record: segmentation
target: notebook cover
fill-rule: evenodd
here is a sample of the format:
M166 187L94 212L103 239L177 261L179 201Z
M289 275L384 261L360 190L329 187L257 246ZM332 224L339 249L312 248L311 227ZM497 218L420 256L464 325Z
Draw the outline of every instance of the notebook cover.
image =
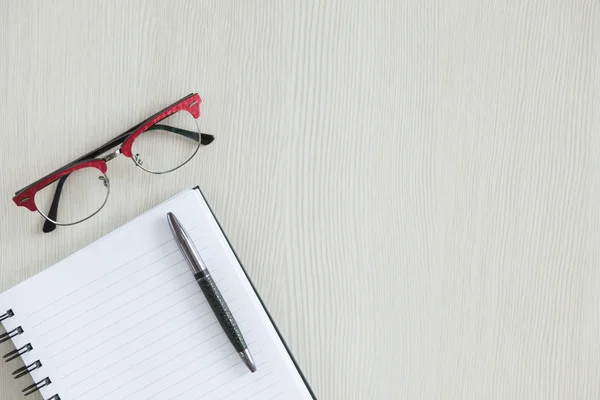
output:
M306 378L302 372L298 364L281 334L275 322L269 312L243 265L236 252L219 222L209 203L198 185L194 189L199 191L203 199L207 205L218 226L226 240L228 245L236 258L251 286L255 294L259 300L276 332L283 344L294 365L313 399L317 400L315 395Z

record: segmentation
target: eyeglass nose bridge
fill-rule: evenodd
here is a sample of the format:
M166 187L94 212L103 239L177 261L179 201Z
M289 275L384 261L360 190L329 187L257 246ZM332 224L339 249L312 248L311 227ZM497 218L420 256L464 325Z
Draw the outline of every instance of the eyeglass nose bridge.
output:
M121 149L122 148L117 148L115 151L109 154L102 158L105 162L108 162L116 158L120 155L122 154Z

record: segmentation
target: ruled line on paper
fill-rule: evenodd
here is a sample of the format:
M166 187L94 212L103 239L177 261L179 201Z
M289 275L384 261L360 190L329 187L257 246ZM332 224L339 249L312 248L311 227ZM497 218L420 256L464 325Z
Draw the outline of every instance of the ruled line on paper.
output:
M84 342L103 332L117 324L127 319L141 310L139 310L122 318L116 321L109 325L104 325L104 328L97 331L93 334L84 338L78 342L69 342L68 348L71 348ZM189 296L172 305L169 306L161 311L161 313L177 305L198 293L199 292L194 292ZM140 324L147 321L156 316L153 315L139 322L136 324ZM184 314L192 309L188 309L177 316ZM205 302L202 302L192 308L195 308L200 306ZM112 339L120 334L118 334L110 338ZM52 346L53 344L46 346L48 347ZM55 353L57 354L63 353L61 352Z
M110 352L102 356L97 358L85 365L74 371L81 369L86 368L105 357L106 357L112 354L116 351L121 349L139 340L143 337L150 334L154 331L165 325L170 323L174 319L168 320L149 331L145 331L140 335L114 349ZM190 325L191 324L204 317L206 314L199 317L185 325L176 329L181 329ZM63 366L77 359L86 354L85 353L78 356L67 361L58 367ZM158 339L154 342L150 344L152 344L165 338L171 335L175 331L170 331L170 332ZM109 342L111 340L108 340L95 347L97 348L102 345ZM68 374L61 377L64 378L73 373L74 372ZM201 330L195 333L203 331Z
M155 251L161 247L173 241L174 243L174 239L170 239L162 244L135 258L129 261L110 271L91 282L83 286L78 288L71 292L63 296L41 308L29 314L26 318L30 318L32 316L62 300L65 298L70 296L78 291L83 289L88 286L103 278L120 269ZM187 230L188 232L192 231L197 228L195 226Z
M181 290L195 282L196 281L192 281L183 286L176 290L166 295L150 304L150 305L154 304L163 299ZM184 299L173 305L169 307L169 308L174 306L186 300L195 295L197 295L201 292L198 290L193 293ZM59 368L66 364L71 362L80 357L81 355L64 362L56 367ZM148 305L144 305L144 306L128 316L129 317L142 310L147 308ZM52 359L56 358L60 354L64 353L64 351L57 353L50 357ZM163 323L156 328L155 329L165 324L167 323ZM153 315L155 318L159 313ZM166 310L161 310L160 313L164 312ZM107 339L103 344L109 341ZM147 330L144 335L148 333ZM233 300L229 301L233 303ZM74 346L70 346L71 348Z
M81 300L74 304L69 305L68 307L60 311L33 325L34 328L52 319L70 309L74 307L87 301L93 297L113 287L116 283L112 282L106 286L99 291ZM120 283L121 282L130 277L138 274L145 269L150 267L170 256L181 251L177 247L176 249L167 254L160 258L148 264L126 276L119 279ZM179 264L184 259L182 258L173 264L168 268L173 267ZM167 269L161 271L147 279L147 280L164 272L168 269ZM138 285L144 282L138 282ZM201 250L202 251L206 249L206 247ZM88 286L87 284L82 287Z
M44 336L59 329L65 325L73 321L82 316L87 314L91 311L103 305L107 302L113 300L126 293L133 289L135 289L138 285L134 286L131 286L127 288L122 292L108 299L104 300L104 303L99 304L91 309L85 311L60 324L56 327L45 332L39 335ZM163 282L159 285L144 293L140 296L129 301L134 301L156 289L157 289L167 284L188 272L186 270L180 274L174 277L167 281ZM182 263L185 260L179 260L178 262L170 266L166 269L149 278L150 279L162 273L167 271L172 268ZM111 314L115 310L113 309L105 315ZM51 345L55 343L51 343Z
M218 360L211 365L200 369L200 370L195 371L191 374L189 374L184 377L170 386L166 388L160 392L154 394L151 398L155 397L159 394L164 392L174 387L187 380L191 377L195 375L199 372L215 364L222 360ZM178 395L180 396L187 393L198 386L223 373L230 369L239 365L237 361L234 364L224 370L220 371L189 389L186 391ZM257 343L259 340L253 340L252 342L248 343L248 347L253 344ZM252 355L256 356L262 352L262 348L256 352ZM248 331L242 335L246 335L251 331Z
M179 396L186 394L195 389L199 386L208 382L222 374L223 374L230 370L239 366L239 361L235 357L233 363L233 364L226 368L214 374L207 379L204 380L195 385L184 392L178 395ZM209 392L203 393L201 397L204 397L205 395L215 391L216 389L210 391ZM230 382L235 379L231 379L226 383L230 383ZM237 378L242 375L239 375L234 378ZM256 366L259 367L263 364ZM247 371L243 372L247 374Z
M196 373L211 367L220 362L236 354L236 352L234 351L228 353L219 359L215 361L211 364L204 367L197 371L196 372ZM155 397L159 394L163 393L168 390L175 386L176 385L173 385L168 388L164 389L159 392L153 394L148 400L150 400ZM230 343L228 340L226 342L214 349L210 352L208 353L203 354L206 355L217 349L221 348L226 345ZM138 393L139 392L135 392L124 398L121 400L125 400ZM169 374L170 376L171 374L176 371L174 371Z
M106 290L113 287L114 283L111 283L103 288L99 291L87 297L76 303L72 304L65 309L61 310L41 321L32 326L36 327L50 320L76 306L85 302L96 295L101 293ZM145 266L139 270L135 271L127 277L133 276L138 273L145 268L150 266L175 253L178 250L174 250L163 257L159 259L152 263Z
M168 323L170 323L181 316L186 314L191 311L198 308L207 303L205 300L190 308L174 316L163 324L156 326L153 330L163 326ZM128 330L125 330L107 339L96 346L96 348L104 344L121 335ZM95 333L79 342L70 345L70 347L74 347L95 336L103 331L103 330ZM143 323L156 317L159 314L155 314L141 321L136 324L138 326ZM182 302L188 299L189 297L184 299L179 302L174 304L163 310L159 312L162 313L167 310L176 306ZM194 322L199 319L198 317ZM114 324L119 322L119 321Z
M99 291L88 297L76 303L71 305L65 309L58 312L44 320L33 326L35 327L41 325L41 324L50 320L70 309L79 305L87 301L93 297L113 287L114 283L111 283ZM164 259L177 252L177 248L163 257L148 265L136 271L123 279L130 277L137 274L142 270ZM99 304L91 309L87 310L77 316L82 315L96 308L102 304ZM167 270L163 270L148 278L147 280L152 278ZM180 260L169 267L168 269L177 265L184 260ZM119 296L122 292L110 299L106 300L107 301ZM54 330L52 330L45 332L48 333ZM140 284L144 282L143 280Z
M49 347L69 336L75 333L79 330L84 328L88 325L98 321L103 318L107 316L112 314L121 307L116 307L118 308L113 309L92 321L88 324L80 327L78 330L72 331L68 334L58 339L53 342L47 344L48 348ZM128 301L129 304L135 301L157 289L173 281L186 274L188 272L185 271L180 274L176 276L168 281L164 282L160 285L153 288L141 294L137 297ZM184 285L165 295L161 298L155 301L155 302L159 301L168 296L179 291L181 289L187 286L191 283L186 281ZM78 318L85 314L82 314L68 321L60 326L63 326L74 321ZM40 334L41 338L47 335L47 333L43 334ZM130 290L136 287L129 287Z
M241 387L225 396L227 397L238 392L243 389L247 388L251 384L254 382L264 378L272 374L273 370L269 372ZM213 392L224 386L224 384L208 392L203 393L197 400L201 399L208 394ZM227 382L228 383L245 375L249 373L246 369L245 371L238 375L233 379ZM269 362L265 361L256 365L257 369L261 368ZM259 351L254 354L255 356L261 353L261 351ZM221 373L226 372L226 370L221 372ZM230 368L236 367L235 365ZM194 386L198 387L199 385ZM218 375L214 376L215 377Z
M122 387L128 384L145 375L150 372L162 367L166 364L174 360L183 354L187 353L190 350L188 349L182 353L180 353L174 356L169 360L163 363L157 367L152 370L148 371L134 379L128 382L121 386ZM89 392L111 381L115 378L119 377L123 372L128 372L126 370L105 380L89 390ZM205 340L201 343L193 347L194 348L198 347L208 342L214 338L218 337L223 335L223 331L216 334ZM156 353L146 359L139 362L135 364L128 369L133 369L133 367L137 366L161 353ZM178 342L172 346L173 347L178 344L181 344ZM227 344L226 341L223 345Z
M168 337L178 330L180 330L190 325L207 316L214 314L211 310L186 324L171 331L152 342L137 350L115 361L107 367L101 370L97 370L91 375L72 385L70 388L74 387L97 374L115 366L117 364L155 344ZM189 339L217 324L219 322L215 320L213 323L209 324L181 339L176 343L156 353L153 353L151 357L147 358L146 360L151 358L177 345L182 341ZM140 338L137 338L115 349L101 357L85 365L68 374L60 377L61 379L65 379L84 368L88 367L100 359L115 353L119 349L129 344L134 341L136 341ZM221 334L223 331L220 331L206 340L207 341ZM202 342L188 349L192 349L201 345L206 342ZM239 309L233 312L234 314L240 311ZM244 321L241 319L240 324Z
M163 367L167 363L174 360L181 355L186 353L190 350L186 348L186 351L174 357L170 360L164 363L129 380L125 383L120 386L116 387L112 392L107 393L96 399L99 400L108 396L116 392L120 389L134 382L145 375L158 369ZM199 357L195 360L181 367L171 371L169 374L164 375L158 380L152 383L160 382L159 381L186 367L190 364L194 362L228 344L231 343L227 340L221 345L205 353ZM205 368L207 368L211 366L215 363L219 361L236 353L235 351L228 354ZM88 393L101 385L97 385L97 386L74 398L75 400ZM122 399L123 400L131 396L136 393L133 393L128 396ZM220 333L224 336L224 331ZM106 381L101 384L107 383Z
M249 373L246 369L243 372L237 375L213 389L207 392L202 393L200 397L197 398L197 400L200 400L209 394L214 392L218 390L224 386L241 377ZM218 374L194 386L187 391L180 394L180 396L190 392L190 391L207 382L213 378L239 365L236 363L227 369L222 371ZM268 363L268 360L263 362L256 365L257 368L262 367ZM269 375L273 372L272 371L257 379L257 380ZM226 396L228 396L246 387L245 386L234 392ZM259 351L253 355L255 356L261 353L261 351Z
M73 384L66 389L71 389L76 386L82 383L100 373L105 371L105 370L114 368L118 364L126 360L130 357L139 353L143 351L148 347L158 342L168 336L174 332L170 332L170 333L142 348L137 350L118 360L114 362L105 368L101 370L94 371L93 374ZM142 361L146 361L154 356L158 355L172 348L181 343L181 341L186 340L211 327L217 324L218 320L205 327L184 338L172 345L158 352L147 358ZM203 342L201 342L198 346L207 342L220 335L223 332L218 332L207 339ZM205 314L208 315L209 313Z
M133 380L126 383L118 387L114 388L114 390L96 399L97 400L99 400L106 397L111 394L114 393L123 387L129 384L135 380L136 379L143 376L147 373L154 371L152 370L140 375ZM101 386L107 382L103 382L103 383L96 386L81 394L74 398L74 400L81 398L84 395ZM228 342L223 343L223 344L207 353L203 354L204 355L205 355L222 347L229 343L230 342ZM155 368L154 370L159 368L163 366L162 365L160 366ZM127 397L131 397L131 394L130 396Z
M160 313L164 313L165 311L178 305L182 302L194 296L198 292L195 292L189 296L170 306L156 314L152 315L136 324L138 326L143 323L156 317ZM198 304L180 313L168 320L164 323L152 329L154 330L166 324L183 315L194 309L198 308L207 303L205 299ZM76 343L69 344L69 348L73 348L78 345L97 335L125 319L126 319L130 316L127 316L122 319L93 334L93 335L87 337ZM127 329L111 337L96 346L97 348L106 343L128 331ZM55 356L62 353L63 352L58 352Z
M252 385L257 382L269 376L274 372L272 371L269 372L251 381L247 384L240 388L239 388L232 392L226 395L221 397L221 399L224 399L229 397L241 391L242 390L247 389ZM268 360L260 365L258 365L262 367L263 365L268 363ZM273 385L278 383L279 382L275 382Z
M231 378L217 387L207 392L204 392L199 399L211 393L212 393L235 380L248 373L248 371L244 371L240 374L236 375L232 378ZM180 395L182 395L188 393L192 390L199 386L200 385L197 385ZM228 369L221 372L222 373L237 366L237 362L236 364L234 364L229 368ZM262 366L262 364L258 365L257 364L257 368Z
M216 338L224 336L225 334L221 329L221 331L199 343L191 347L187 347L185 351L174 356L169 360L163 363L157 367L140 375L133 380L121 386L121 387L132 382L148 373L149 373L161 367L165 364L189 352L189 351L199 347L208 342ZM137 363L134 365L138 365L148 360L181 343L182 339L168 348L164 349L157 353L154 353L149 357L144 360ZM185 338L188 339L218 323L218 321L206 326ZM76 384L68 388L71 389L80 383L109 368L113 368L115 364L112 364L103 370L98 371L94 371L94 374ZM87 393L99 387L117 377L121 375L118 374L88 390ZM208 352L203 354L203 356L209 354L213 351L224 346L230 342L227 339L224 343ZM150 345L146 345L143 349L140 349L135 352L130 354L126 358L135 353L138 353L146 349ZM162 337L160 340L170 336L173 332L170 333ZM105 355L115 354L116 349ZM78 369L79 370L90 365L90 364ZM181 368L171 372L171 373L181 369ZM238 309L235 313L239 312ZM152 343L152 344L158 341L158 340Z
M111 314L119 308L117 308L86 324L72 331L68 334L53 342L47 345L47 347L50 347L58 342L63 340L69 337L83 329L97 322L103 318ZM147 305L146 304L142 307L134 312L128 315L129 316L133 315L147 308L147 306L155 304L159 302L165 298L170 296L189 286L195 282L193 279L191 282L187 282L183 285L176 289L164 295L160 298ZM200 292L196 291L187 297L188 298ZM149 293L148 292L131 301L133 301ZM183 272L180 276L184 275ZM52 359L55 355L51 357ZM179 276L175 278L174 279L178 278Z
M245 397L244 400L250 399L250 398L254 397L259 394L262 393L268 389L269 389L279 383L279 381L276 381L271 384L254 393L249 396ZM245 388L249 387L256 382L262 378L260 378L252 382L247 386ZM239 390L231 394L221 398L221 400L227 398L233 394L238 392ZM273 372L271 372L267 375L269 375Z

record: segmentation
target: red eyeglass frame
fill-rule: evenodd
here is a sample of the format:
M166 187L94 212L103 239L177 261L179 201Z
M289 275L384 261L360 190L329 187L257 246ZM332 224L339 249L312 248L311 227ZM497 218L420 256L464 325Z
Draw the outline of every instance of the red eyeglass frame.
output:
M76 171L85 168L95 168L105 174L107 170L107 163L111 158L96 158L100 155L118 146L120 153L129 158L132 158L132 146L135 140L152 126L171 115L179 111L188 111L196 120L200 115L200 105L202 101L200 97L197 93L192 93L166 108L155 114L141 123L131 128L99 148L74 161L16 192L13 198L14 203L20 207L24 207L34 212L38 210L34 199L37 192L51 183ZM215 138L211 135L200 133L200 138L201 144L210 144Z

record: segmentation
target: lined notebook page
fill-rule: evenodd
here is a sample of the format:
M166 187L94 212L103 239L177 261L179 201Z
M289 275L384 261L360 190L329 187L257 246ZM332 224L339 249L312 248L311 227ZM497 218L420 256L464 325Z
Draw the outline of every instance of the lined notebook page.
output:
M40 359L44 367L31 373L36 382L50 376L53 384L41 390L45 399L58 392L62 400L234 399L311 399L311 396L198 190L190 190L166 202L79 252L12 289L0 295L0 310L12 309L16 316L4 322L7 331L21 325L25 333L13 339L17 348L31 342L35 350L23 356L25 364ZM238 323L258 366L256 374L249 373L220 327L173 239L165 216L168 211L174 212L188 230Z

